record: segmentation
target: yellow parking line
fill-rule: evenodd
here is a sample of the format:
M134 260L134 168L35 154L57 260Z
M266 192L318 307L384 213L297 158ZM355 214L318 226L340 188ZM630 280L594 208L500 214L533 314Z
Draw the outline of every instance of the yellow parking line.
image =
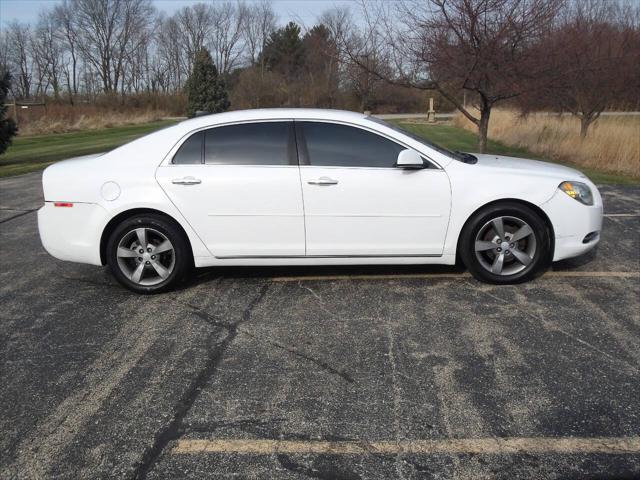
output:
M467 273L420 273L418 274L391 274L387 275L383 274L351 275L328 275L290 276L272 277L270 281L277 282L323 281L358 280L380 280L425 279L463 279L472 277ZM640 278L640 272L600 271L549 271L544 274L542 278L547 277L605 277L628 278Z
M472 438L429 440L385 441L364 442L354 441L296 441L245 439L223 439L205 440L201 439L179 440L176 446L171 450L171 454L200 454L204 453L265 455L276 454L322 454L345 455L380 454L396 455L401 454L495 454L548 453L570 454L583 453L620 454L640 454L640 437L613 437L591 438L568 437L564 438L542 437L508 437L506 438Z
M468 278L472 276L467 273L424 273L422 274L381 274L377 275L373 274L347 275L332 275L300 276L292 276L272 277L271 280L275 282L319 281L326 280L381 280L404 279L427 278Z
M608 271L597 272L575 271L549 271L542 276L547 277L607 277L630 278L640 278L640 272L630 272Z

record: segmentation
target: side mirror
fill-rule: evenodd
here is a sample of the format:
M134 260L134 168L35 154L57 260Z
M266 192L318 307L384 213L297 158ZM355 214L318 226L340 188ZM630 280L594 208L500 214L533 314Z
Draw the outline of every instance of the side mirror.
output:
M419 154L413 150L406 149L401 151L398 155L397 161L395 166L399 168L410 169L421 169L426 167L423 160Z

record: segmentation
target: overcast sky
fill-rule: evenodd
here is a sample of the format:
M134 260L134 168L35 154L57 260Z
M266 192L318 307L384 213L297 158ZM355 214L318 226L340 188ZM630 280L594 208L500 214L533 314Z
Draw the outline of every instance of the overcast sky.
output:
M322 12L337 5L341 6L350 5L355 7L353 0L272 0L272 4L281 24L292 20L307 26L311 25ZM14 19L26 23L32 23L36 21L40 10L45 9L59 2L61 0L0 0L0 19L3 26ZM154 5L160 10L170 14L183 6L198 3L213 3L219 0L176 0L153 0ZM249 4L253 0L244 0Z

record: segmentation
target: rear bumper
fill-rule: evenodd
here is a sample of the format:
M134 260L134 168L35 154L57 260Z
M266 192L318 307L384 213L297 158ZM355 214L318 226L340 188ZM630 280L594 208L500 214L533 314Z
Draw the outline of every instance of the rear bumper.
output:
M97 265L102 265L100 255L100 245L101 233L108 219L106 210L97 204L83 203L74 203L72 207L55 207L53 202L45 202L44 206L38 210L38 228L42 244L47 252L54 257L62 260Z
M584 205L558 190L548 202L540 206L548 216L552 223L555 235L555 245L553 261L557 261L582 255L595 247L599 242L602 228L603 208L599 194L595 189L594 196L595 203L592 207Z

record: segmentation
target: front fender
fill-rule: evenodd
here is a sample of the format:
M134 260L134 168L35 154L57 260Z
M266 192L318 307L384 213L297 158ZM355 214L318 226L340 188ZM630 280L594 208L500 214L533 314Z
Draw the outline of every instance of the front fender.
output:
M458 241L463 228L472 215L486 205L499 201L507 201L512 200L524 202L538 207L552 198L555 193L560 182L556 178L545 176L501 173L500 175L493 175L480 169L474 169L474 165L470 165L459 162L454 162L446 168L451 182L452 194L451 219L445 242L444 255L456 255Z

